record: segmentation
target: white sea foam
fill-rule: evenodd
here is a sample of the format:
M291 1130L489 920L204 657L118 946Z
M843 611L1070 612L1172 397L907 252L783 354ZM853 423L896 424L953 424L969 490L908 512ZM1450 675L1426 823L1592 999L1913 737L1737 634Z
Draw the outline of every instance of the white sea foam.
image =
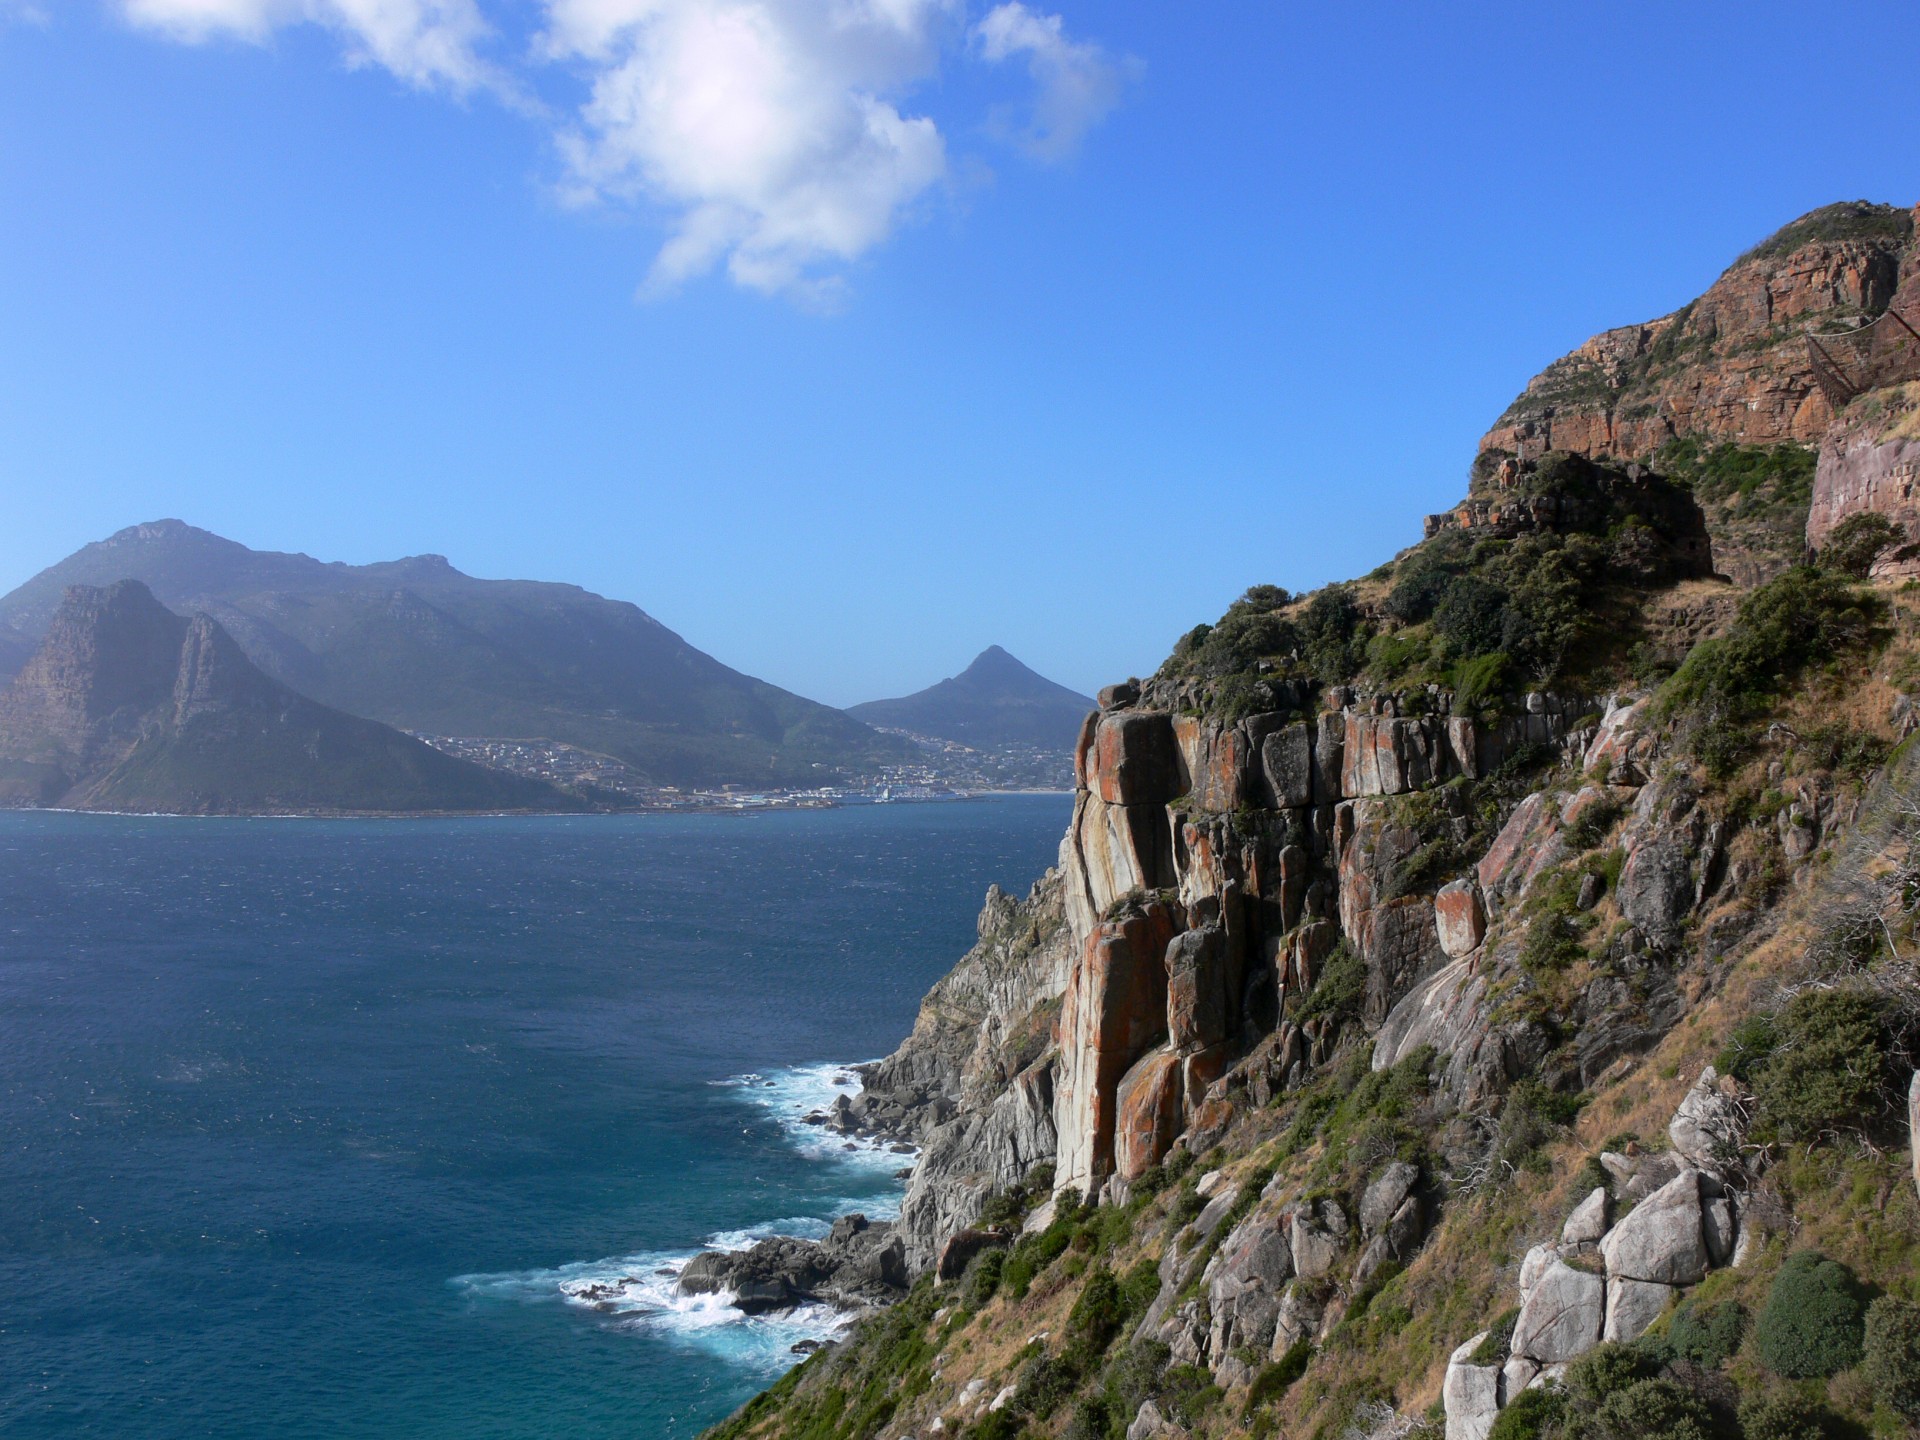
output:
M851 1320L825 1304L749 1316L733 1306L731 1294L683 1295L677 1290L679 1274L698 1251L648 1251L544 1269L462 1275L450 1281L456 1291L477 1302L557 1304L598 1313L619 1327L646 1331L758 1372L776 1375L794 1363L794 1344L835 1338ZM774 1121L802 1156L849 1166L868 1183L878 1172L892 1175L913 1158L884 1142L846 1136L805 1120L808 1115L827 1110L837 1096L858 1094L861 1080L851 1065L799 1065L715 1082ZM736 1251L777 1235L818 1240L827 1234L835 1217L858 1210L874 1220L897 1219L905 1189L897 1187L822 1204L824 1214L786 1217L710 1235L705 1249Z
M677 1290L678 1276L693 1256L687 1253L641 1252L545 1269L458 1276L450 1282L457 1292L478 1301L558 1304L595 1312L621 1328L650 1332L671 1343L687 1346L754 1370L777 1374L795 1362L792 1347L803 1340L831 1340L846 1328L849 1318L822 1304L750 1317L733 1307L730 1293L683 1295Z
M736 1091L740 1099L764 1112L779 1125L795 1148L811 1159L843 1161L868 1171L894 1172L910 1164L914 1153L910 1148L896 1148L896 1143L860 1136L846 1136L824 1125L808 1123L807 1116L827 1113L839 1095L857 1096L862 1086L854 1065L811 1064L737 1076L716 1084Z

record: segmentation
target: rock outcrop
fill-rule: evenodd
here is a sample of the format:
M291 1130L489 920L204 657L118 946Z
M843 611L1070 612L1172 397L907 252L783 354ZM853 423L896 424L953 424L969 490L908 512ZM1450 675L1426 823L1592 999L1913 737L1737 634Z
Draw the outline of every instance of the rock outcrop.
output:
M1534 1246L1523 1259L1519 1274L1520 1308L1503 1356L1488 1356L1487 1333L1475 1337L1456 1351L1448 1367L1444 1398L1450 1435L1487 1435L1497 1412L1548 1366L1565 1365L1604 1341L1631 1342L1642 1336L1684 1290L1703 1281L1712 1268L1732 1263L1738 1247L1739 1216L1732 1196L1713 1173L1686 1164L1687 1156L1606 1154L1600 1157L1612 1183L1587 1195L1566 1218L1559 1241ZM1669 1130L1709 1151L1716 1163L1724 1163L1729 1147L1737 1148L1741 1129L1736 1110L1719 1109L1718 1075L1708 1066L1675 1113ZM1518 1385L1496 1385L1487 1378L1515 1366L1529 1378ZM1634 1208L1613 1220L1615 1191Z
M1817 383L1804 336L1810 330L1850 328L1886 310L1901 282L1903 261L1913 245L1914 216L1894 207L1853 203L1826 207L1796 220L1733 265L1699 299L1660 319L1603 332L1537 375L1480 442L1480 450L1534 458L1553 450L1628 458L1647 458L1676 436L1754 444L1817 443L1834 416Z
M1920 500L1920 404L1920 383L1910 383L1864 394L1849 405L1821 441L1806 529L1806 546L1815 553L1824 549L1835 527L1850 515L1870 513L1885 517L1904 538L1888 546L1872 567L1875 575L1906 576L1920 573ZM1915 295L1915 323L1920 325L1920 295Z
M742 1251L706 1251L687 1263L676 1282L681 1294L725 1294L738 1309L755 1314L811 1302L825 1302L844 1309L866 1309L898 1301L911 1283L905 1240L887 1223L871 1223L858 1213L841 1217L823 1242L781 1236L765 1239Z

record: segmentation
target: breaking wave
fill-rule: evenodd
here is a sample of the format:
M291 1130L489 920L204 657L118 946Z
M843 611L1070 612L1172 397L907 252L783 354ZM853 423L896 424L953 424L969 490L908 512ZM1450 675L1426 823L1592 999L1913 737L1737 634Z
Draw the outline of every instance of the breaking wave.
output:
M460 1275L448 1282L457 1293L472 1302L552 1305L593 1313L617 1328L646 1332L758 1373L775 1376L796 1362L795 1345L832 1340L844 1331L852 1318L825 1305L805 1305L782 1311L750 1316L733 1307L729 1292L687 1296L678 1291L679 1275L700 1250L638 1252L541 1269ZM799 1153L814 1161L851 1166L860 1180L900 1170L911 1162L912 1150L860 1137L848 1137L805 1118L828 1109L838 1095L856 1095L861 1083L853 1066L816 1064L743 1075L715 1083L770 1118ZM773 1236L823 1239L837 1216L857 1210L877 1220L898 1218L904 1184L880 1192L823 1203L826 1214L789 1216L708 1235L702 1250L738 1251Z

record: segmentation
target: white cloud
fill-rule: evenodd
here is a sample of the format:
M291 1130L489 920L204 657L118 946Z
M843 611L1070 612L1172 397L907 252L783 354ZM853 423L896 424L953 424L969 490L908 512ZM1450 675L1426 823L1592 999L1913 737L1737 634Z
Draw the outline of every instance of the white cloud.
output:
M289 25L316 25L340 36L353 63L379 66L418 87L465 94L484 89L519 103L540 64L570 67L587 93L555 138L566 171L562 192L575 203L639 204L663 214L668 232L642 288L656 295L721 267L740 286L822 303L834 298L844 267L883 243L949 173L948 143L932 116L916 112L915 94L940 76L943 60L961 53L989 63L1022 62L1036 90L1029 115L1000 129L1034 157L1050 161L1066 155L1119 100L1122 70L1099 45L1069 39L1061 18L1005 2L967 30L968 0L531 0L541 28L517 77L482 58L493 32L477 0L110 0L136 25L188 44L223 36L259 43Z
M903 112L904 94L938 69L943 29L955 15L945 0L550 0L549 54L589 64L592 94L562 142L575 198L645 199L672 212L671 233L647 277L650 291L663 291L723 263L736 283L823 299L835 283L818 272L855 259L887 238L904 212L947 173L946 143L932 119Z
M506 91L510 87L493 67L480 58L479 48L490 32L475 0L122 0L122 9L131 23L192 44L223 36L262 43L277 29L304 23L325 27L342 37L351 63L379 65L410 84L465 93L484 88Z
M998 5L981 20L972 33L985 59L997 63L1024 56L1037 90L1027 122L1013 131L1016 139L1035 157L1051 161L1063 159L1077 148L1087 132L1117 106L1121 95L1125 68L1096 43L1069 40L1061 16L1037 14L1016 0Z

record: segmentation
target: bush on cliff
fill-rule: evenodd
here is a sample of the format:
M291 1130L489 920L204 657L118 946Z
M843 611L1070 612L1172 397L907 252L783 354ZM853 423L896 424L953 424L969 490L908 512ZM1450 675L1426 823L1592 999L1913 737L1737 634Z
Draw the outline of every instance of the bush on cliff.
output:
M1887 1110L1890 1080L1885 1027L1879 1000L1867 992L1840 989L1808 991L1794 998L1763 1027L1741 1028L1746 1046L1766 1046L1763 1054L1742 1053L1738 1062L1753 1087L1762 1120L1785 1140L1806 1140L1842 1131L1871 1128Z
M1343 683L1355 677L1364 662L1367 636L1363 623L1363 615L1348 585L1329 585L1312 595L1297 626L1309 672L1324 683Z
M1865 1375L1876 1396L1910 1421L1920 1422L1920 1305L1887 1296L1875 1300L1867 1311L1864 1336Z
M1738 1302L1729 1300L1711 1304L1684 1303L1675 1314L1666 1333L1666 1345L1674 1354L1705 1368L1718 1367L1738 1351L1746 1330L1747 1313Z
M1584 1440L1646 1440L1657 1435L1662 1440L1718 1440L1718 1428L1709 1409L1697 1395L1668 1379L1641 1380L1608 1396L1578 1430Z
M1367 976L1364 962L1343 937L1322 965L1321 972L1293 1018L1297 1024L1321 1015L1341 1017L1358 1015L1364 1001Z
M1742 1440L1828 1440L1833 1433L1832 1415L1820 1406L1802 1396L1790 1392L1750 1398L1739 1406L1738 1416Z
M1562 1393L1545 1389L1523 1390L1497 1414L1486 1440L1541 1440L1563 1433L1563 1423L1567 1410L1567 1401Z
M1680 721L1690 747L1715 775L1731 772L1751 748L1756 727L1796 677L1811 666L1856 651L1874 639L1883 604L1837 576L1799 566L1754 591L1741 604L1735 622L1723 636L1698 643L1659 694L1657 715Z
M1880 513L1868 511L1850 515L1833 528L1817 558L1823 567L1856 579L1865 579L1882 552L1905 540L1905 533Z
M1791 1379L1822 1378L1858 1363L1862 1359L1866 1303L1850 1270L1816 1251L1805 1250L1790 1255L1775 1278L1755 1328L1756 1347L1761 1362L1775 1374Z
M1816 462L1815 451L1791 442L1770 447L1724 443L1714 446L1693 435L1668 442L1656 455L1654 465L1665 476L1687 487L1704 504L1740 499L1743 503L1741 514L1751 514L1755 508L1805 512L1810 502Z

